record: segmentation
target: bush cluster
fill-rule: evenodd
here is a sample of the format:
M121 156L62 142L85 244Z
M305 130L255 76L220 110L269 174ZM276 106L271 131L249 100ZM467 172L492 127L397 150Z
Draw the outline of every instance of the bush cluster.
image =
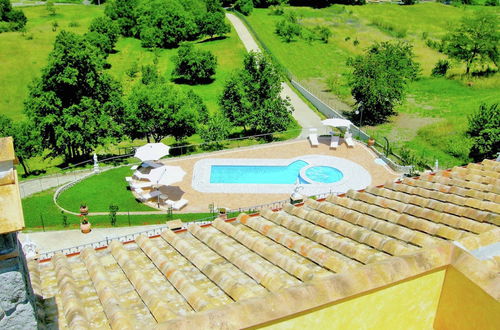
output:
M10 0L0 0L0 32L17 31L22 30L25 26L27 22L27 18L21 10L17 10L13 9Z

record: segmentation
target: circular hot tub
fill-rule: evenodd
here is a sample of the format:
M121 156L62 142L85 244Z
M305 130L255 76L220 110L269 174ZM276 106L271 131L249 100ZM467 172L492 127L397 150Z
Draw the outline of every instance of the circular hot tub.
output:
M302 179L308 183L319 183L328 184L335 183L340 181L344 178L344 174L340 170L336 168L331 166L321 165L310 165L305 167L300 171L300 175Z

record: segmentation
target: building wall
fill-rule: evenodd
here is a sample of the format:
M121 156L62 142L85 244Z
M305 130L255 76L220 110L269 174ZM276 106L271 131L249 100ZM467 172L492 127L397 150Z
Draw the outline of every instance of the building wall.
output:
M453 267L449 267L446 275L435 321L434 328L438 330L453 329L453 330L468 329L479 329L483 330L494 329L500 329L500 302L489 295L460 272Z
M17 233L0 234L0 329L37 329L37 323L35 315L35 298L31 286L25 258L22 250L17 238Z
M267 324L262 327L272 329L406 329L432 329L442 287L445 276L445 268L397 284L348 299L282 320Z

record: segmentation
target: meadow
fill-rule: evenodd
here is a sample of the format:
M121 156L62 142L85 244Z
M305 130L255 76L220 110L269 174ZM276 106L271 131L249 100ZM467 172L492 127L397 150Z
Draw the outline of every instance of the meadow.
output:
M327 44L317 41L308 42L301 37L287 44L274 33L275 25L283 17L270 14L270 9L255 9L247 19L252 27L282 65L286 68L304 85L325 98L331 98L340 110L348 111L354 103L347 84L350 70L346 64L347 58L360 54L375 41L404 40L413 44L416 59L422 67L421 78L410 84L406 101L395 109L400 113L387 123L376 127L364 127L376 140L386 136L391 142L394 149L403 146L409 147L432 162L437 159L446 167L469 162L468 153L469 143L464 137L468 116L484 102L489 104L500 100L497 92L500 86L500 79L498 74L487 77L467 77L463 75L465 69L462 64L454 62L446 78L431 77L430 73L436 62L447 56L427 46L427 40L439 41L465 15L469 16L478 10L499 13L498 7L470 6L455 7L436 3L425 3L412 6L401 6L393 4L371 4L363 6L347 6L335 5L322 9L314 9L306 7L286 7L286 12L295 12L302 26L310 28L320 25L327 26L333 34Z

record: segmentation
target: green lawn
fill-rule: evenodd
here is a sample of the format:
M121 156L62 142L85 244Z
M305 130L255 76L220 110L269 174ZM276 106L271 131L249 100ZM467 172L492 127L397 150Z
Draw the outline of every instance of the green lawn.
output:
M90 212L108 212L110 204L119 205L119 211L155 211L155 209L149 207L135 200L131 191L127 189L128 185L124 178L132 175L133 171L127 166L123 166L115 169L109 170L99 174L90 177L76 184L72 187L60 194L58 201L60 206L70 211L78 212L81 203L85 203L89 208Z
M60 210L55 205L52 200L55 189L51 189L28 197L22 200L26 231L41 231L45 226L45 230L59 230L66 228L62 226L63 220ZM133 226L155 224L161 224L170 219L166 214L160 214L156 215L117 215L117 226ZM192 221L205 218L212 215L209 213L192 213L178 214L174 212L171 219L180 219L183 221ZM93 227L111 227L109 216L90 216L89 219ZM68 214L67 219L69 226L65 229L77 229L81 218L78 216Z
M331 92L348 104L354 104L347 83L349 71L345 61L351 56L360 54L374 41L398 40L394 31L399 31L406 35L402 39L413 43L416 57L422 68L422 79L411 84L407 100L395 110L401 113L389 123L375 127L364 127L368 132L377 138L388 137L395 147L406 145L432 160L438 158L442 166L451 166L467 162L468 145L463 136L467 123L466 117L477 109L482 102L499 102L498 91L500 87L500 78L499 74L486 78L463 78L464 66L458 63L454 63L448 79L430 77L430 73L437 60L447 57L428 47L424 38L438 40L452 28L455 22L465 15L471 15L477 10L500 12L497 7L470 6L460 7L448 6L437 3L427 3L411 6L402 6L390 4L375 4L363 6L344 6L336 5L322 9L314 9L306 7L288 7L286 10L295 12L301 24L308 27L319 25L327 25L334 34L327 45L316 41L309 43L302 39L286 43L273 33L275 24L282 17L270 15L268 9L257 9L247 18L253 28L281 63L307 87L328 93L327 80L334 81ZM360 42L356 46L354 40Z
M57 34L63 29L78 33L85 33L92 19L103 14L104 6L96 6L73 5L69 6L56 6L56 16L50 16L44 6L26 7L22 8L28 19L27 30L25 34L18 32L0 33L0 76L0 88L2 92L0 99L0 113L15 119L22 119L23 103L28 94L28 86L33 79L40 76L40 71L45 65ZM202 97L210 111L216 111L218 97L222 90L223 85L231 72L241 67L245 50L233 29L226 39L194 42L196 48L212 51L217 56L218 64L215 81L210 84L193 86L181 85L182 89L192 89ZM124 85L124 90L126 94L135 82L140 79L140 73L135 79L131 79L124 73L134 62L138 64L139 68L143 65L152 63L154 56L152 51L142 48L139 40L131 38L121 38L116 45L116 53L110 55L108 61L111 65L109 72ZM163 76L170 80L173 67L171 57L178 51L175 49L165 49L159 51L159 70ZM55 20L60 25L56 32L52 31L52 24Z
M27 31L24 35L20 32L10 32L0 33L0 91L0 114L4 114L16 120L22 118L23 103L28 94L28 86L34 78L40 76L40 71L46 64L49 52L52 50L55 37L62 29L77 33L85 33L92 19L101 15L105 7L76 5L69 6L56 6L56 16L50 16L44 6L26 7L21 8L28 18ZM52 31L52 21L57 21L59 26L56 32ZM78 25L71 28L70 23Z

